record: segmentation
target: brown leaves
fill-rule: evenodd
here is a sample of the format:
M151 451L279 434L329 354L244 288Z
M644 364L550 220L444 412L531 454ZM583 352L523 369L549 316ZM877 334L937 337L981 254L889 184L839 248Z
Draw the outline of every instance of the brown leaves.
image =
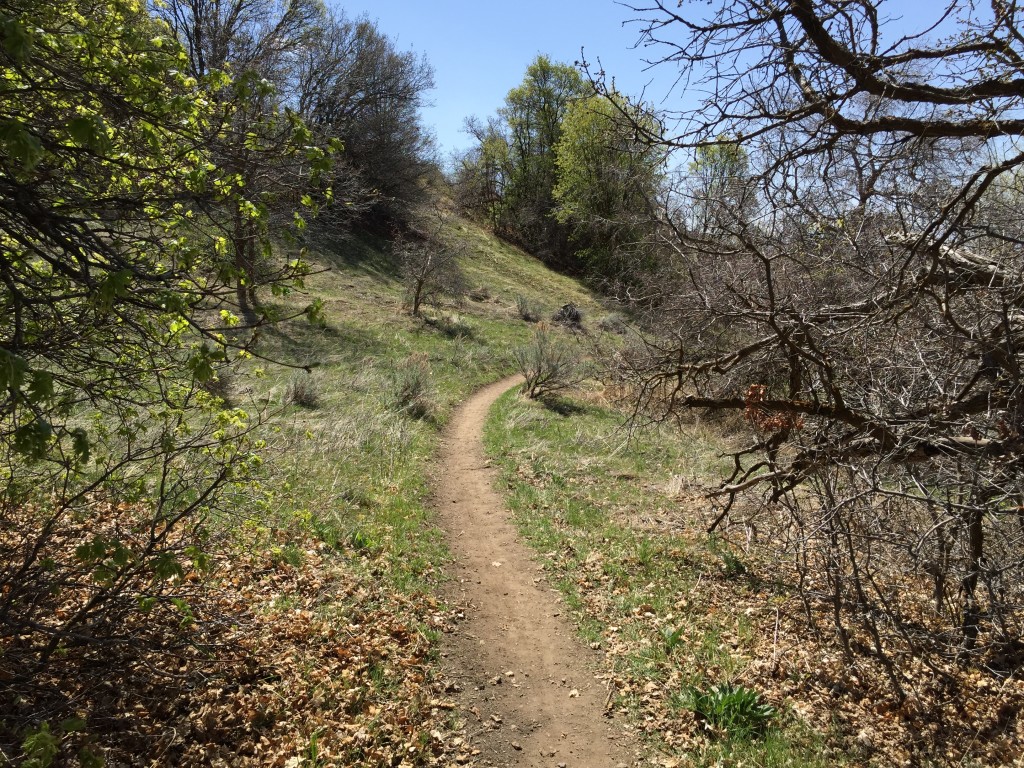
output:
M432 646L422 629L441 627L448 620L433 600L396 593L380 580L365 579L347 567L343 556L312 541L289 542L299 561L295 566L269 554L269 544L251 536L218 554L207 577L187 575L175 589L194 619L184 626L177 610L129 611L121 631L146 642L78 651L55 657L43 678L34 681L32 690L3 689L0 704L12 729L1 732L3 748L17 755L20 732L44 719L57 720L75 714L86 721L85 733L63 736L62 754L71 755L86 741L95 745L109 765L242 766L356 765L421 766L448 764L450 703L439 696L444 688L426 663ZM0 669L10 677L9 655L0 654ZM21 705L9 706L17 694Z

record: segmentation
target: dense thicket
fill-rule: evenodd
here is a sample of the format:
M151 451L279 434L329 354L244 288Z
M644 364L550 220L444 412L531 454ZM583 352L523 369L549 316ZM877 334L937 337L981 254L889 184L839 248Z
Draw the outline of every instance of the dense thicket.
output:
M1023 386L1022 377L1024 233L1014 212L1021 202L1019 141L1024 125L1020 12L1014 4L950 5L934 12L935 24L911 35L886 20L890 5L879 0L792 0L782 3L651 4L635 10L648 18L642 42L666 51L659 65L682 68L682 81L703 86L710 93L698 109L667 116L680 132L668 142L636 120L636 131L677 154L682 173L660 220L660 269L647 294L651 333L644 350L626 363L638 392L638 412L665 419L691 409L741 413L753 430L753 442L734 454L734 470L716 494L725 504L715 527L751 520L752 509L775 510L771 529L797 556L809 608L827 607L846 652L867 651L888 666L902 652L958 656L1007 672L1017 669L1024 609ZM892 672L892 687L903 693L903 680Z

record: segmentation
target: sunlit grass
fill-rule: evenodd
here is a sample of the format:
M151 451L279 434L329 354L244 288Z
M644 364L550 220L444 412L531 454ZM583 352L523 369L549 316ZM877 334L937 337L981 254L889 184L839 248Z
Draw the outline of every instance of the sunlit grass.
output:
M738 766L829 765L821 739L785 711L772 708L771 727L705 738L695 723L692 690L731 684L746 674L755 628L746 617L715 603L712 583L724 579L741 589L748 576L741 554L703 533L698 500L684 496L687 488L721 472L722 439L716 431L695 425L687 429L647 433L632 441L622 427L623 414L584 401L555 409L508 393L499 400L486 427L485 440L489 453L500 464L517 525L579 621L584 640L605 648L612 673L622 687L617 702L641 723L658 722L647 734L657 752L675 754L680 766ZM689 729L687 739L667 737Z

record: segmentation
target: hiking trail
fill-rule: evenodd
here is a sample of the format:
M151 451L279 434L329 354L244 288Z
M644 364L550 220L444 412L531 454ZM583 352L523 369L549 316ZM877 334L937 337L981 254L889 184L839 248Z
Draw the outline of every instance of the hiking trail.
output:
M488 464L482 441L482 432L489 408L502 393L522 380L513 376L479 390L455 412L443 442L435 488L436 504L454 556L448 600L464 608L465 618L442 645L447 677L457 682L459 702L470 747L481 752L473 758L476 765L557 768L623 768L637 764L635 737L619 722L604 715L610 693L596 677L601 652L590 649L574 633L566 607L516 533L503 498L494 489L497 473Z

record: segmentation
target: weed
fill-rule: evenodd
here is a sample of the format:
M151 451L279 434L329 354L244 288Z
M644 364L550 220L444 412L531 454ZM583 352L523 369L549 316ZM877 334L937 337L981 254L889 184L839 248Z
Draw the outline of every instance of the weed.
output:
M276 564L285 564L297 568L302 564L304 557L303 551L296 544L290 543L283 546L276 546L272 548L270 553L272 561Z
M49 723L43 722L38 729L30 732L21 744L22 751L26 759L20 764L25 768L48 768L53 762L59 751L59 738L51 731Z
M636 540L635 547L635 557L637 562L644 571L649 571L654 564L659 553L659 549L653 541L647 537L640 537Z
M666 655L671 655L677 646L681 643L684 638L683 634L686 627L681 625L675 628L668 626L662 626L660 630L665 648Z
M729 738L742 739L750 739L758 735L763 734L777 714L776 709L762 700L760 694L754 690L741 685L723 683L715 686L704 692L692 687L686 695L690 707L695 714L717 729L727 734Z
M359 530L353 530L349 537L349 543L353 549L359 552L367 552L376 549L377 545L372 536L369 534Z
M321 728L314 731L310 736L309 742L306 748L304 757L306 761L305 764L311 768L316 768L322 764L320 759L321 755L319 744L319 738L324 729Z
M710 536L708 544L708 548L710 552L718 556L721 562L722 571L726 578L732 579L741 577L747 574L748 570L742 559L733 552L726 543L716 536Z

